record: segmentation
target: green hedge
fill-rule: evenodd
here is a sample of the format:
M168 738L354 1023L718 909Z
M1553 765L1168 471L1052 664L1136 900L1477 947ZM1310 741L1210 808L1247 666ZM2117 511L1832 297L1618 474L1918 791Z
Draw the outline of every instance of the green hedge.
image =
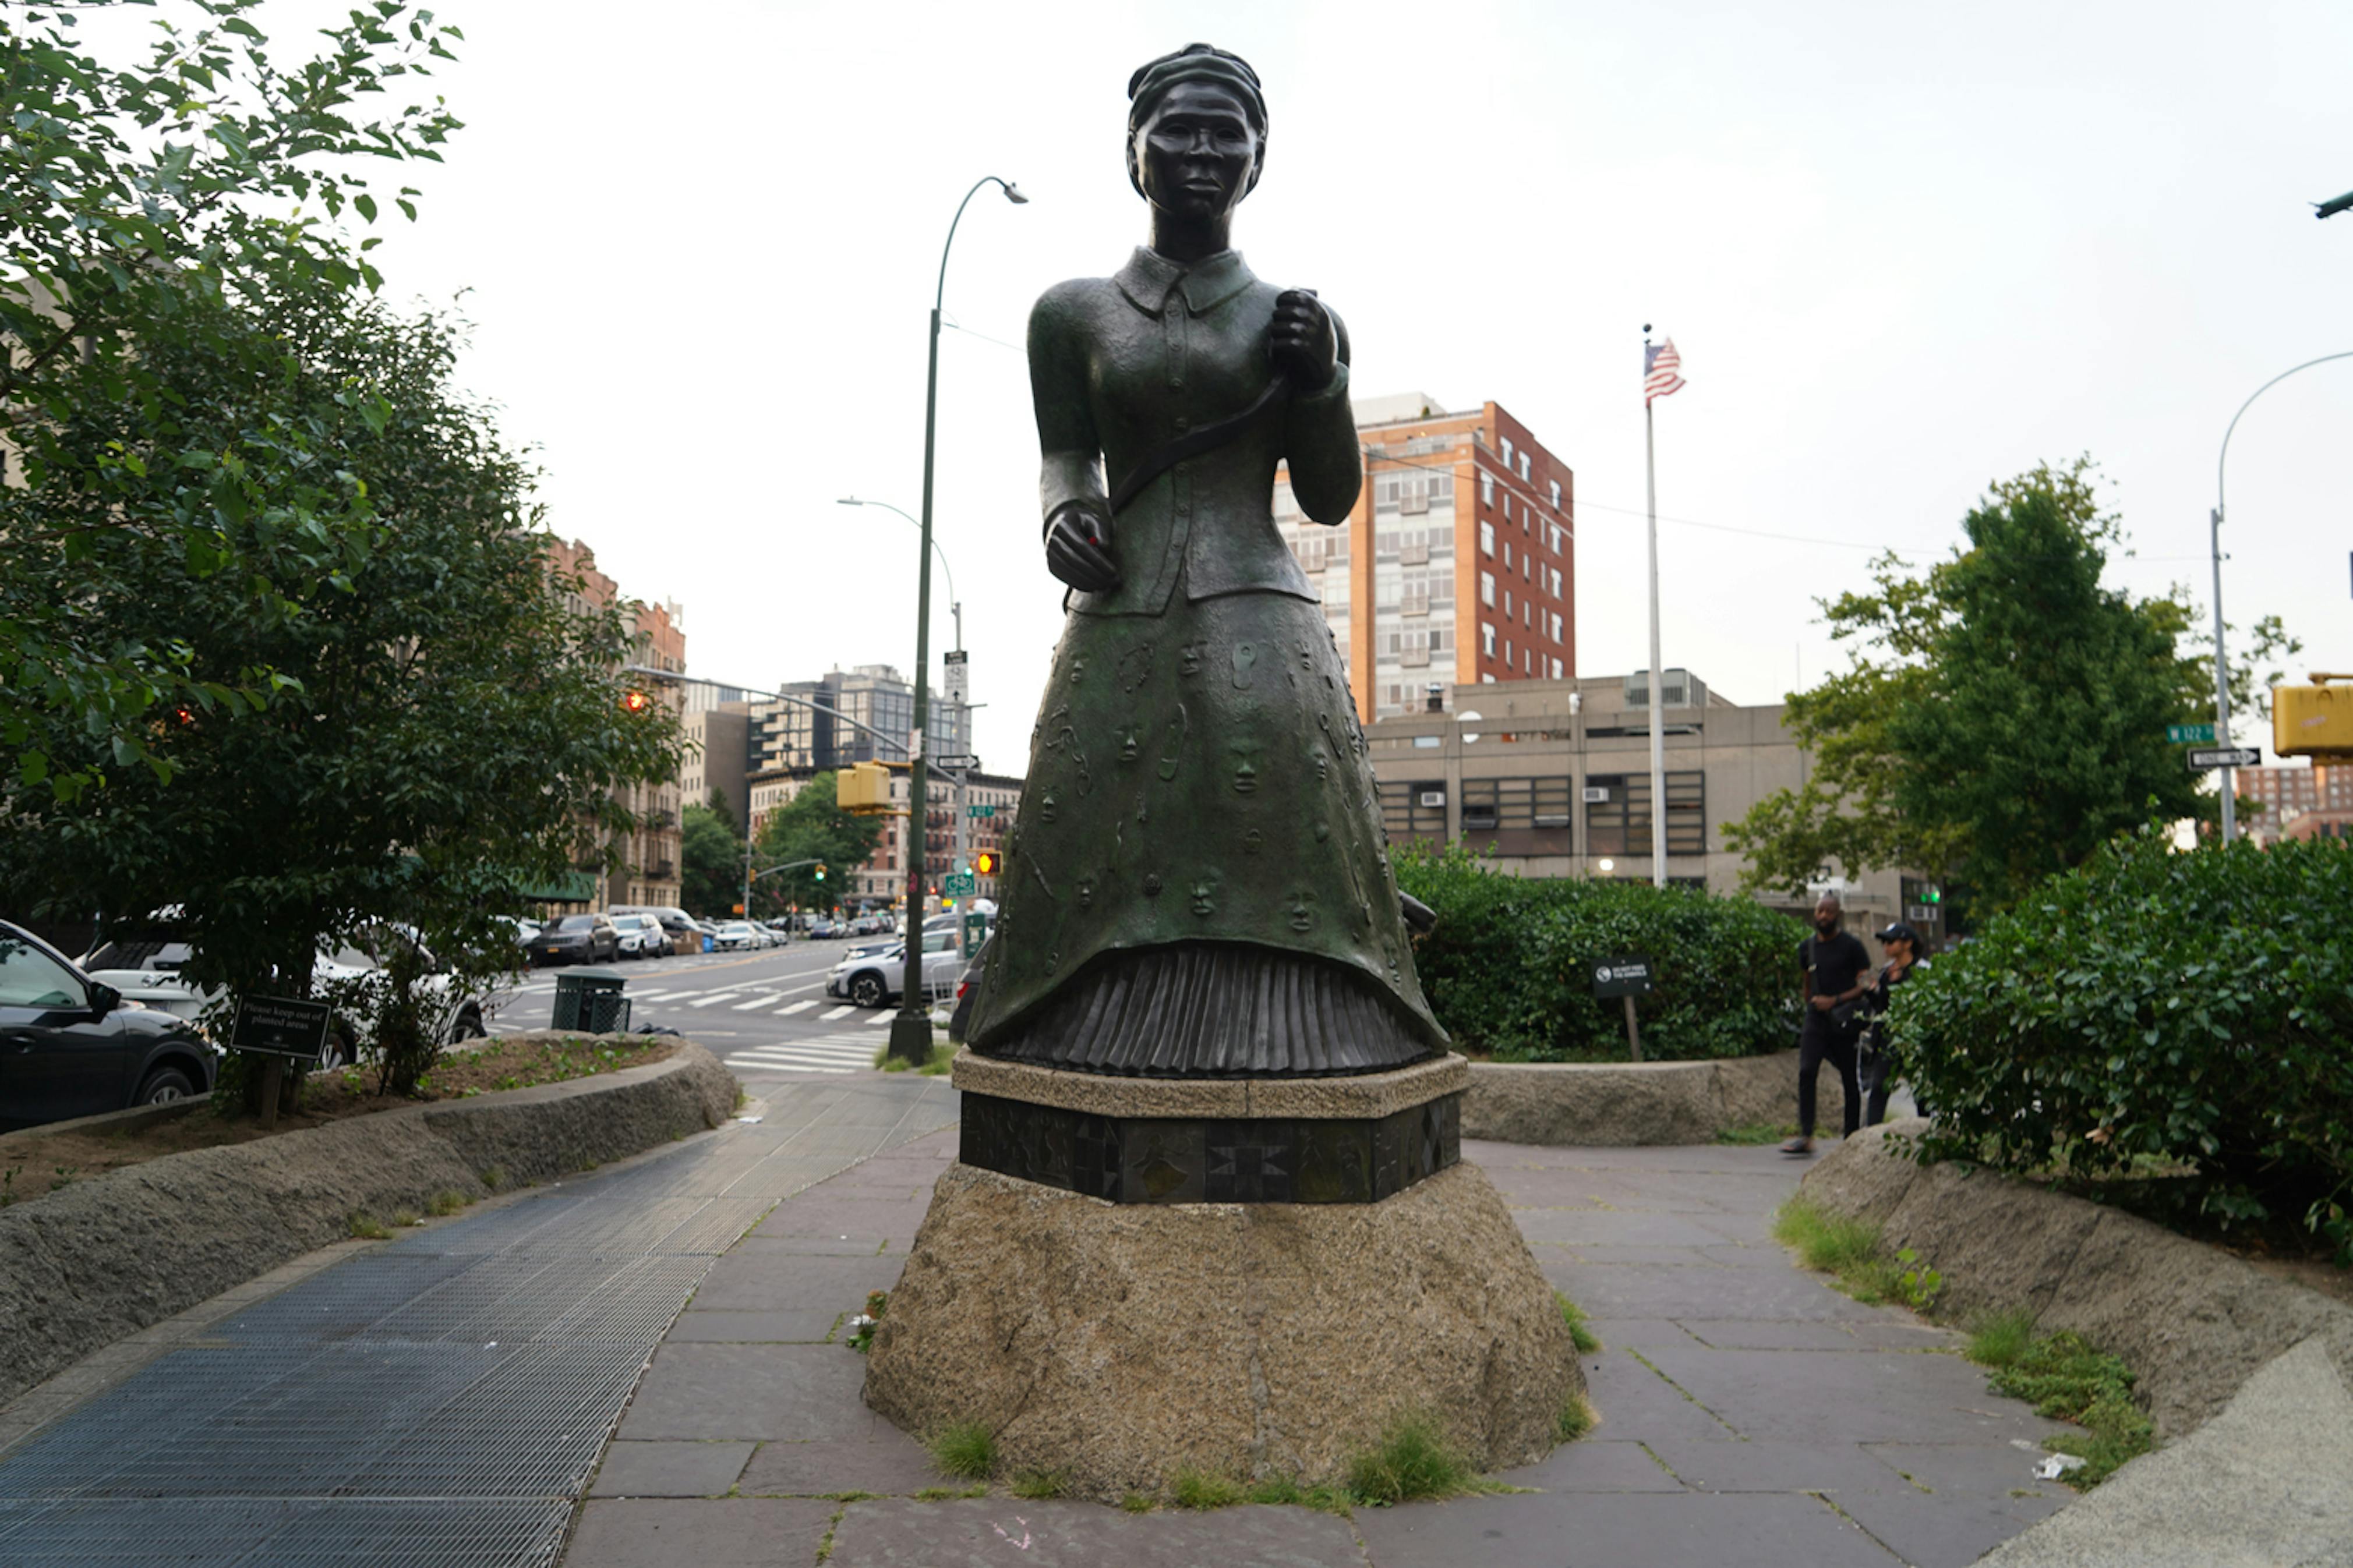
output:
M2223 1223L2295 1219L2331 1237L2353 1262L2353 851L2332 840L2176 852L2162 837L2117 841L2081 868L2052 879L1896 992L1890 1035L1939 1119L1922 1157L1963 1157L2021 1172L2058 1168L2082 1179L2159 1175L2199 1211Z
M1795 1043L1796 949L1806 933L1800 923L1746 900L1617 881L1530 879L1497 873L1457 845L1442 852L1399 850L1396 863L1401 888L1438 911L1438 928L1416 942L1416 966L1432 1007L1459 1047L1509 1061L1621 1060L1626 1058L1621 1002L1594 999L1591 966L1607 956L1635 952L1653 960L1659 988L1640 1002L1644 1054L1650 1059L1692 1059L1740 1056L1787 1048Z

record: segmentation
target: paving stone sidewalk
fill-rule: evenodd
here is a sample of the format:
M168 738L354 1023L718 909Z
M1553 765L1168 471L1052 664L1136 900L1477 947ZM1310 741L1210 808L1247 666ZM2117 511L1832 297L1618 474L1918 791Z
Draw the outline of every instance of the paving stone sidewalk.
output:
M1078 1502L918 1499L945 1484L917 1445L860 1403L864 1360L837 1342L839 1321L894 1279L955 1140L952 1130L913 1141L787 1200L713 1267L643 1377L576 1521L565 1568L812 1564L829 1539L827 1568L1229 1564L1291 1568L1522 1568L1809 1563L1812 1567L1965 1564L2064 1504L2067 1489L2030 1479L2045 1423L2019 1403L1992 1396L1949 1335L1897 1309L1862 1307L1793 1265L1767 1227L1804 1168L1768 1148L1565 1150L1465 1143L1507 1198L1547 1276L1591 1313L1605 1347L1587 1360L1600 1426L1541 1465L1499 1477L1528 1492L1333 1515L1263 1507L1137 1515Z

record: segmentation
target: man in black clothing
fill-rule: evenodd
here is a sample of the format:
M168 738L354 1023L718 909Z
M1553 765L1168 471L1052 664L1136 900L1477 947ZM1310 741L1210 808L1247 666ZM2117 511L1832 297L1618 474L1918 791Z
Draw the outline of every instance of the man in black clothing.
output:
M1859 1128L1862 1105L1858 1083L1853 1005L1862 995L1870 963L1861 940L1841 930L1841 904L1834 893L1823 893L1812 912L1816 934L1800 944L1799 958L1805 973L1806 1009L1801 1028L1799 1087L1799 1136L1780 1145L1783 1153L1805 1154L1812 1152L1819 1070L1825 1058L1837 1068L1843 1091L1843 1134L1852 1135Z

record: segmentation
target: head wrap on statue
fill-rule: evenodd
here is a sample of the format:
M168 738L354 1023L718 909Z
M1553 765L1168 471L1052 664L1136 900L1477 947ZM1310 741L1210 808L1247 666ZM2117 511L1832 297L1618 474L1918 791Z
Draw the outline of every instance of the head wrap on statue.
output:
M1182 81L1201 81L1226 89L1238 98L1259 134L1262 154L1267 128L1267 111L1258 74L1242 58L1204 43L1196 43L1145 64L1133 74L1127 88L1131 101L1127 132L1132 146L1135 133L1172 87ZM1142 194L1132 153L1128 160L1132 182Z

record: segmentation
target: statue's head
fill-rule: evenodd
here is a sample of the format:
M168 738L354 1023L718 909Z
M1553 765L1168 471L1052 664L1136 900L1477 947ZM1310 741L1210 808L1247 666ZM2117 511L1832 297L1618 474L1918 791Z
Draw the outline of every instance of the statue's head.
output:
M1136 70L1129 82L1128 163L1132 184L1154 206L1188 217L1212 217L1229 213L1256 184L1263 165L1267 117L1257 73L1239 57L1198 42L1152 61Z

